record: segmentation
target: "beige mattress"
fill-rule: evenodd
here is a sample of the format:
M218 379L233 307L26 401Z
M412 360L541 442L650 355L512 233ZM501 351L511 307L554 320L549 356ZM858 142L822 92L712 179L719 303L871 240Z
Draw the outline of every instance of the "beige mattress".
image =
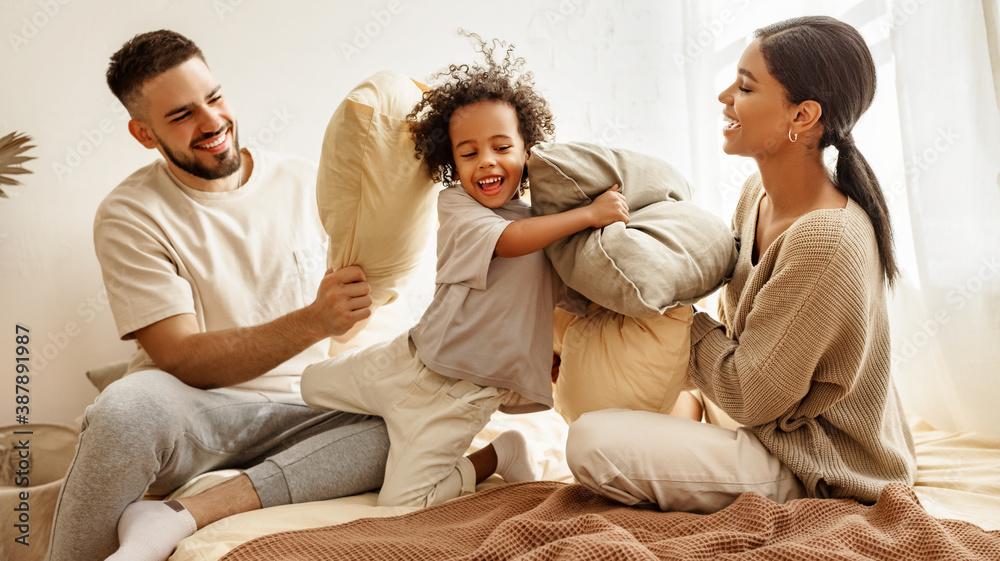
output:
M972 433L948 433L937 430L918 420L912 424L918 457L918 476L915 492L928 513L935 517L969 521L987 530L1000 530L1000 441ZM326 526L347 522L361 518L394 516L417 510L409 507L377 507L374 492L361 495L319 502L269 508L224 519L203 529L180 543L170 561L215 561L242 543L262 535L285 531ZM474 449L482 447L504 430L518 429L526 435L533 448L538 470L545 480L572 482L572 477L565 463L564 450L566 424L558 414L549 411L525 415L511 416L498 413L472 444ZM208 473L175 492L174 497L196 493L238 473L238 471ZM501 479L494 477L479 485L479 490L504 485Z

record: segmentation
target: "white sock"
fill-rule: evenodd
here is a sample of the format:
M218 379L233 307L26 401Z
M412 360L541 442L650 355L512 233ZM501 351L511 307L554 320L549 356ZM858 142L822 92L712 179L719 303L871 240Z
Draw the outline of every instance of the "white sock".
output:
M118 531L120 547L107 561L166 561L180 541L194 533L197 529L196 522L188 511L177 500L165 501L140 501L127 505L118 523Z
M514 483L528 481L535 481L537 477L534 470L533 461L526 441L523 435L517 431L508 431L501 434L492 442L497 458L497 472L507 483Z

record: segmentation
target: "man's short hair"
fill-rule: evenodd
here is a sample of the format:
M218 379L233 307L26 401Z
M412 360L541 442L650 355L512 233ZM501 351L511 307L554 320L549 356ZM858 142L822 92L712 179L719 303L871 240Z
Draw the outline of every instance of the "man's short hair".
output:
M202 52L196 44L181 34L168 30L158 30L137 35L125 43L111 58L106 77L108 85L112 92L122 103L133 117L136 117L143 85L148 81L194 57L206 62Z

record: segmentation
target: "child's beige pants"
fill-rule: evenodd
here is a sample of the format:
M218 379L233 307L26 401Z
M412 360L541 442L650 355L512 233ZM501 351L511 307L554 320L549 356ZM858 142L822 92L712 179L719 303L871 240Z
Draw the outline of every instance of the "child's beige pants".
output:
M512 390L484 386L440 375L426 367L418 358L408 333L404 333L393 340L348 352L306 368L301 380L303 400L313 406L382 416L387 426L390 444L383 485L378 498L378 505L431 506L474 491L476 483L475 467L464 455L476 434L483 428Z

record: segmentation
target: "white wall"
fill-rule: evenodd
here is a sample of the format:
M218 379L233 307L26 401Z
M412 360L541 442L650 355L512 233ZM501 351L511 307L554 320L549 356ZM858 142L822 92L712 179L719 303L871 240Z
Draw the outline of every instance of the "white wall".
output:
M925 3L855 0L515 0L501 4L436 0L365 0L360 2L231 0L0 0L0 136L16 130L30 133L37 143L24 185L8 188L11 200L0 199L0 426L15 422L15 323L31 327L33 368L30 390L31 421L74 423L97 394L84 377L84 371L130 356L134 343L119 342L103 291L91 236L92 219L99 202L124 177L157 156L139 146L127 133L125 113L103 83L108 57L135 33L167 27L188 35L201 46L240 120L242 140L316 159L329 115L352 85L379 69L396 69L421 80L450 63L470 61L475 55L469 41L456 35L457 27L516 43L556 115L558 140L596 141L664 157L687 175L696 187L695 200L728 221L744 178L755 169L750 160L721 156L717 92L731 82L747 35L761 25L807 13L827 13L857 26L871 46L879 69L879 90L874 105L855 130L857 141L881 180L891 205L904 281L910 282L916 262L912 233L925 226L911 222L907 209L906 170L915 164L903 153L895 71L890 37L911 19L910 9ZM909 398L911 410L935 420L933 392L899 375L905 364L894 365L903 393L923 392L931 404ZM894 337L905 339L920 330L924 316L895 312L893 318ZM988 345L982 334L969 333L969 345ZM922 107L914 115L938 114L941 107ZM990 392L958 396L964 405ZM936 83L917 80L918 87L943 87ZM942 35L960 32L951 26Z
M32 134L36 145L23 185L5 189L12 197L0 204L0 426L15 422L14 335L16 323L31 328L30 420L73 424L96 395L83 372L130 355L134 344L119 341L105 300L91 235L93 215L101 199L124 177L157 156L138 145L127 133L125 113L104 84L107 58L135 33L161 28L175 29L198 42L238 114L244 143L256 138L265 147L316 159L327 119L344 94L361 79L379 69L392 68L422 80L449 63L467 61L474 57L470 42L455 35L458 27L515 43L554 108L559 140L598 140L666 157L687 172L688 162L686 123L665 107L684 103L682 70L670 57L681 48L680 3L651 0L511 0L503 4L433 0L380 0L359 2L215 0L165 0L138 2L119 0L0 0L0 136L15 130Z

